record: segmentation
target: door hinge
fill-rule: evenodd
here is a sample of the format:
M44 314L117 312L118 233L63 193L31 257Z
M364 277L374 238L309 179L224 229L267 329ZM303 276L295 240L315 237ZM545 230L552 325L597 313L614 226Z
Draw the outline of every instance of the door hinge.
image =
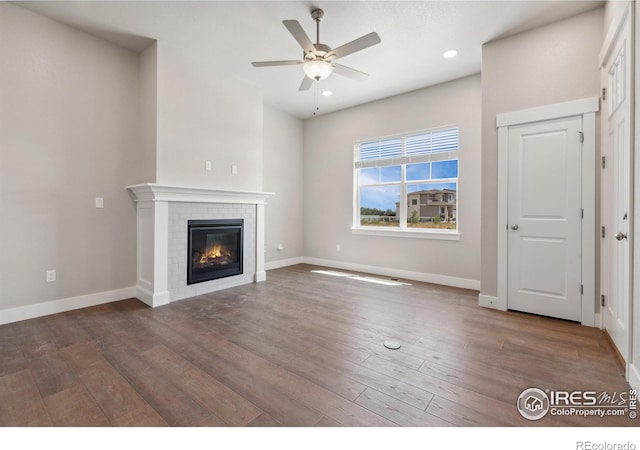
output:
M580 294L583 295L584 293L584 287L581 283L580 288Z
M603 101L606 100L606 88L602 88L602 99Z
M605 238L605 226L602 226L601 229L601 237L604 238Z
M579 137L580 142L583 143L584 143L584 132L580 131L578 131Z
M603 170L606 166L606 157L604 156L602 156L602 161L601 163Z
M581 209L581 219L584 219L584 209Z
M601 306L604 307L606 302L606 298L604 294L602 294L601 297Z

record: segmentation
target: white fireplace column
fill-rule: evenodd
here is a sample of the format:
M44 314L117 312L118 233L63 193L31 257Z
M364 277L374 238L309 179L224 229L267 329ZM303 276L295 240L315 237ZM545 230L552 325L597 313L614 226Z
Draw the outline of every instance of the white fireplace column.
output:
M197 218L216 218L201 216L209 211L227 210L232 211L241 211L243 206L255 205L255 226L251 229L245 228L245 233L255 233L255 266L250 268L253 272L253 282L265 281L266 277L264 266L264 209L267 199L273 193L261 192L231 191L159 185L152 183L127 186L133 197L137 207L137 269L136 296L150 306L157 307L185 297L185 292L196 295L230 286L229 283L244 283L245 278L229 277L226 281L201 283L190 290L171 289L169 276L170 272L170 253L176 249L169 249L170 235L170 221L186 221L184 213L177 217L171 217L170 211L176 209L196 211L193 214L200 214ZM169 208L171 202L194 205L194 208Z

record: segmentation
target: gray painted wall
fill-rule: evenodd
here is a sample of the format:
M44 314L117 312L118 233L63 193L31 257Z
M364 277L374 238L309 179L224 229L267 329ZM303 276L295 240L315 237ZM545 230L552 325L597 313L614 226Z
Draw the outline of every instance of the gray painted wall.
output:
M157 43L154 43L142 52L141 51L139 61L140 67L139 87L140 95L140 150L139 154L140 162L140 179L145 182L156 182L156 177L157 159L156 155L157 143L157 100L158 94L157 71Z
M474 280L480 280L480 128L481 98L480 75L475 75L444 84L306 120L304 124L304 256L342 262ZM460 241L427 240L409 238L353 235L351 231L353 208L353 147L354 141L452 124L460 126L459 201L459 221ZM336 244L340 244L341 250L336 252Z
M189 57L189 52L184 51L182 44L165 41L158 42L158 94L157 183L167 185L250 191L262 191L262 116L263 108L262 95L254 88L240 83L219 72L219 67ZM205 160L212 161L212 171L205 171ZM238 175L230 173L233 164L238 166Z
M268 201L265 211L265 262L269 263L303 256L303 121L265 104L263 114L263 191L276 193ZM276 250L279 244L283 244L284 250Z
M496 114L599 95L599 65L598 56L603 38L603 8L599 8L568 19L505 39L485 44L482 55L482 254L481 293L490 296L497 296L497 130L495 126Z
M142 181L137 150L139 139L139 60L137 54L42 17L13 4L1 2L0 10L0 183L0 309L128 287L135 284L135 208L124 186ZM45 283L46 269L56 269L58 282ZM104 197L104 209L95 209L94 198Z

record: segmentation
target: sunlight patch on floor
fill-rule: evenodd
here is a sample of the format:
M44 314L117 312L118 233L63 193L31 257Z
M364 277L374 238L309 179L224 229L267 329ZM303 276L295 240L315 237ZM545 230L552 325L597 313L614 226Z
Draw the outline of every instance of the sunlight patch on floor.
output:
M411 285L412 284L393 280L376 278L374 277L367 277L348 273L329 270L312 270L310 272L324 275L328 275L337 277L341 277L358 281L361 281L378 284L389 286Z

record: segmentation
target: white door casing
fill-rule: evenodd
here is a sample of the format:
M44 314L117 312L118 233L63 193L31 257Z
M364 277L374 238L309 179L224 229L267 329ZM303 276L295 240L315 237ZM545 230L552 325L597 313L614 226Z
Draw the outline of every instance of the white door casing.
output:
M508 224L508 309L577 321L582 321L582 263L581 259L582 183L582 115L573 117L513 126L509 127Z
M601 53L601 80L606 93L602 110L602 153L605 163L602 172L602 223L604 230L601 248L602 269L601 274L601 291L605 301L601 312L603 328L607 331L623 358L628 362L630 354L631 282L631 234L633 215L632 206L632 135L631 124L632 90L631 86L633 58L632 59L630 12L633 5L629 4L624 13L616 22L612 28L612 34L608 35Z
M495 117L498 130L498 207L497 211L498 271L497 296L479 295L479 305L506 311L509 307L508 282L509 267L508 262L508 242L511 232L508 213L509 189L509 128L526 124L530 124L577 116L581 116L584 141L582 145L581 190L583 217L581 221L581 266L583 293L581 297L581 316L578 320L584 325L595 326L595 310L596 306L595 277L596 216L595 211L596 187L595 179L596 167L595 129L596 113L599 109L599 99L595 97L587 98L499 114Z

